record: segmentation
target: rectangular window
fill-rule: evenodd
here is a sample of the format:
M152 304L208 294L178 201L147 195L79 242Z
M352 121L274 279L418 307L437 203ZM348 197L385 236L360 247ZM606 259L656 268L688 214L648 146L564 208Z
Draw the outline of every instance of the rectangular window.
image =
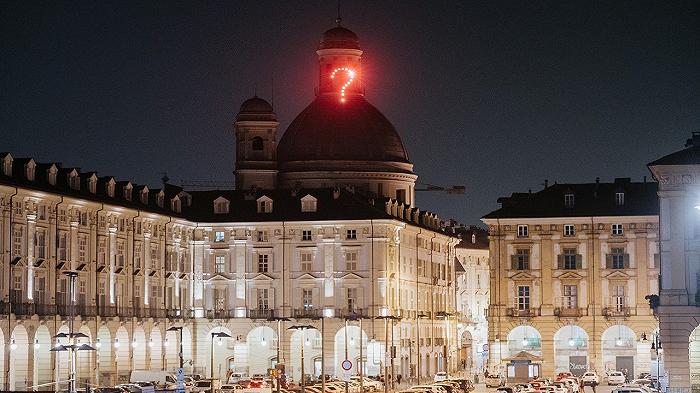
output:
M39 220L45 220L46 218L46 212L47 210L45 205L39 205L37 209L38 217Z
M87 258L87 239L85 236L81 236L79 240L79 260L81 263L85 263Z
M347 307L349 311L353 311L356 309L357 305L357 288L347 288Z
M215 233L215 237L214 241L217 242L224 242L225 240L225 232L223 231L216 231Z
M352 251L345 254L346 268L347 271L356 271L357 269L357 253L356 251Z
M124 266L125 262L125 256L124 251L125 245L123 241L119 241L118 243L117 241L117 253L116 258L117 266L122 267Z
M303 309L307 311L308 311L313 309L313 290L311 289L303 289L302 293Z
M528 225L518 225L517 232L517 236L520 237L527 237L529 236Z
M224 273L225 271L225 256L221 255L217 255L215 258L215 273Z
M135 284L137 285L134 285L134 296L138 298L142 297L141 296L141 286L139 284Z
M417 275L420 277L424 276L425 272L425 261L421 259L418 259L417 262Z
M625 201L625 193L623 192L616 192L615 195L615 201L616 205L620 206L624 205Z
M530 286L517 286L517 306L518 310L530 310Z
M624 285L614 285L612 288L612 293L613 297L612 301L614 308L615 306L616 311L620 312L624 310L625 306L625 289Z
M578 308L577 295L577 285L564 285L564 302L563 306L566 308Z
M312 239L312 231L310 230L303 230L302 233L302 241L311 241Z
M574 207L575 199L574 194L568 193L564 195L564 203L565 207L569 208L573 208Z
M565 224L564 227L564 236L574 236L575 234L575 226L572 224Z
M269 290L266 288L259 288L258 290L257 288L258 302L258 309L261 310L268 310L269 308Z
M20 227L16 227L13 231L13 256L16 257L20 257L22 256L22 252L23 246L22 248L23 229Z
M516 266L515 266L517 270L528 270L530 269L529 260L530 254L530 250L528 249L517 249L516 252Z
M142 266L142 256L141 258L142 252L142 246L139 244L135 246L134 262L135 266L135 267L140 269ZM104 264L104 248L102 250L102 252L101 263ZM103 247L105 246L103 242L102 248Z
M625 265L624 261L625 257L624 248L612 248L610 256L611 269L624 269Z
M300 266L302 271L305 272L310 272L312 271L313 255L311 252L302 252L300 255Z
M260 242L267 242L268 240L268 235L267 231L257 231L257 241Z
M46 242L46 236L44 232L40 230L36 232L35 237L35 257L37 258L41 258L41 259L45 258Z
M86 212L84 212L80 214L80 225L83 226L87 226L88 224L88 216Z
M354 229L350 229L346 231L346 239L349 240L356 240L357 238L357 231Z
M563 260L563 269L577 269L577 250L574 248L566 248L564 249Z
M612 224L612 235L623 235L623 225L621 224Z
M67 259L67 234L63 233L62 232L59 236L58 257L60 261L66 261Z
M258 257L258 272L260 273L264 273L268 272L269 255L267 254L259 254Z

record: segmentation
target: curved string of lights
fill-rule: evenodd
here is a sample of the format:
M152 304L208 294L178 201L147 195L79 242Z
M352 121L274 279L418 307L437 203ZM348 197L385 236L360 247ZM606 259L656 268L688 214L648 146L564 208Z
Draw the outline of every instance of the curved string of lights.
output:
M353 81L355 77L355 71L347 67L339 67L334 70L330 75L331 80L332 78L333 80L338 72L344 72L348 75L348 80L341 86L340 91L340 101L345 103L345 92L348 87Z

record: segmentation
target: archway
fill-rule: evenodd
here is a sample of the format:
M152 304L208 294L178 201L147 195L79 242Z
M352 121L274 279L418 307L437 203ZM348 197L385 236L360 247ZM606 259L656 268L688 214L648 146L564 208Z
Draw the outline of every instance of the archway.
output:
M54 351L55 359L55 380L58 384L57 387L67 388L70 368L70 359L68 351ZM54 346L69 344L67 338L56 338L54 341ZM62 333L67 335L70 331L67 325L63 325L58 328L57 335Z
M293 331L291 335L290 346L290 364L287 365L287 373L292 375L292 379L296 381L301 381L301 344L303 338L304 346L304 373L310 375L320 375L320 369L315 369L314 359L321 357L321 334L319 330L315 329L306 329L301 331Z
M109 329L105 326L101 326L98 331L95 344L98 368L97 368L96 385L107 384L111 382L113 361L112 352L113 345Z
M234 357L234 366L237 370L243 367L247 364L248 371L248 375L261 374L265 374L268 368L273 367L273 359L275 359L277 354L277 336L275 331L271 328L267 326L260 326L251 330L247 336L247 353L245 357L248 362L238 361L237 359L239 356Z
M24 326L18 324L13 330L10 340L10 363L9 384L10 390L20 390L29 385L30 380L28 356L29 340L27 332Z
M508 357L515 357L519 352L525 351L542 358L541 334L537 329L529 325L522 325L516 327L509 332L507 337L508 353Z
M163 341L163 349L165 353L165 363L164 368L167 370L171 370L179 367L179 331L165 331L165 338Z
M636 336L632 329L625 325L617 324L610 327L603 332L602 336L601 345L604 369L605 371L609 371L617 370L625 372L632 380L636 374L638 363L635 359L637 355L637 343ZM651 358L648 352L647 357Z
M129 355L131 345L128 333L124 326L120 326L116 332L113 344L112 343L115 361L116 382L121 383L128 382L131 369Z
M186 327L182 327L182 339L183 353L183 357L185 364L185 366L190 365L190 373L194 373L194 360L192 352L192 335L190 329ZM179 352L179 346L178 349Z
M150 364L149 366L151 370L158 370L165 369L163 362L164 358L163 353L163 348L160 330L156 327L153 327L151 331L149 339L148 344L150 355Z
M224 327L215 327L208 332L206 337L203 341L208 348L209 358L207 359L212 359L212 349L213 351L213 365L210 360L207 365L207 378L211 377L216 378L223 378L227 375L228 365L227 359L229 358L234 348L235 338L231 337L213 337L212 334L220 333L224 333L232 336L231 331Z
M46 326L43 325L38 327L37 331L35 332L33 348L34 354L34 373L33 380L35 385L40 384L46 384L52 382L51 351L52 341L50 333Z
M353 375L358 374L359 370L360 345L364 343L365 347L367 342L367 336L365 332L360 330L359 326L355 326L349 325L347 328L347 358L345 354L346 346L345 328L341 327L335 335L334 346L334 371L335 375L341 375L343 371L341 367L341 364L346 358L352 362L352 367L349 372ZM363 350L363 357L366 357L366 347Z
M93 355L93 351L86 350L76 351L76 386L82 388L92 380L92 364L91 360ZM86 338L77 338L76 341L77 345L85 344L92 345L92 334L89 328L85 325L80 327L79 332L87 336Z
M569 325L561 328L554 334L555 372L569 371L578 376L582 375L588 368L588 344L589 338L587 333L580 327L576 325Z
M132 340L130 344L131 345L133 364L133 370L144 370L148 369L146 359L146 339L144 330L142 326L136 326L133 331L133 336Z
M465 371L470 371L473 367L473 340L471 332L465 329L460 336L459 357L459 369Z

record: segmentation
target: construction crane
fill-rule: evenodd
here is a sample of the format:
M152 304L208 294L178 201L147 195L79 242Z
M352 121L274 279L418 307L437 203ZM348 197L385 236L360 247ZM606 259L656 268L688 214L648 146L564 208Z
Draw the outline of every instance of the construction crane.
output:
M448 194L456 195L460 195L465 193L466 187L463 185L453 185L449 187L444 187L426 183L416 183L425 187L423 188L415 188L416 192L420 191L425 192L425 191L436 192L444 192Z

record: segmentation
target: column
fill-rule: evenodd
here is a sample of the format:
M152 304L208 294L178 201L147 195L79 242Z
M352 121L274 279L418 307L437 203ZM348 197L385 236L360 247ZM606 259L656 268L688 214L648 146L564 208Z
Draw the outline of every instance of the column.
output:
M143 235L144 237L144 257L143 286L142 297L144 305L149 305L150 301L149 275L151 271L151 233L144 231ZM135 305L135 307L140 307L143 305ZM110 237L111 242L112 237Z
M116 300L116 278L115 269L116 247L116 234L117 228L110 225L109 230L109 273L110 285L109 290L110 304L114 307Z
M27 277L26 294L25 298L31 301L33 300L34 284L34 252L36 229L36 214L27 214L27 240L26 244L27 252Z

